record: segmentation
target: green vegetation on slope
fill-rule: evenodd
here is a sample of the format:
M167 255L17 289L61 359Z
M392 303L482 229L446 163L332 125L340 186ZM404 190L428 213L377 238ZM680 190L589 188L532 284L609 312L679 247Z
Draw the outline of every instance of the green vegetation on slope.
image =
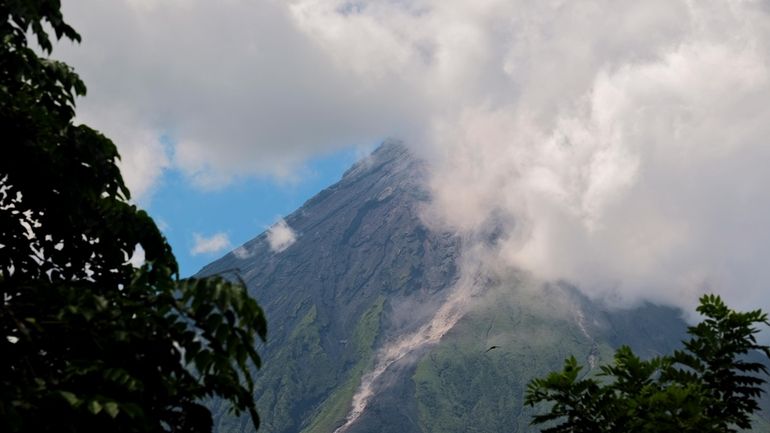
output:
M266 364L256 383L258 392L255 396L259 410L263 417L262 429L268 431L276 431L280 428L299 430L303 417L308 410L306 401L311 401L319 395L326 395L337 383L336 373L339 368L330 358L322 346L322 332L326 325L325 321L317 315L317 307L313 304L304 304L304 314L291 332L290 337L270 355L270 362ZM222 433L249 431L248 425L241 419L228 416L220 416L217 420L217 430ZM212 407L221 412L218 402L211 402ZM295 411L298 405L301 412Z
M379 296L361 316L350 334L350 339L342 344L344 352L334 353L324 348L324 332L328 333L328 321L320 315L318 306L307 301L297 308L296 323L287 337L270 356L257 381L257 406L264 419L260 431L275 432L331 432L347 413L352 396L359 383L361 375L372 363L375 342L380 333L380 322L386 298ZM243 417L219 416L217 420L217 431L221 433L239 433L251 430ZM210 404L214 411L223 414L221 403L213 400Z
M501 298L465 316L441 342L420 360L413 378L416 386L416 397L422 430L427 433L527 431L528 412L523 406L524 392L529 379L548 371L550 366L558 365L565 354L573 354L587 360L590 355L599 358L612 351L606 344L596 343L579 329L572 314L558 316L553 312L547 314L535 304L540 301L544 306L547 299L538 299L533 296L529 299Z
M361 377L371 365L373 360L375 342L380 330L380 324L384 303L384 299L381 295L368 311L364 314L354 330L352 343L359 360L349 371L348 378L341 386L337 388L323 404L318 412L313 418L308 427L304 429L301 433L324 433L333 431L344 419L350 409L351 400L360 382Z

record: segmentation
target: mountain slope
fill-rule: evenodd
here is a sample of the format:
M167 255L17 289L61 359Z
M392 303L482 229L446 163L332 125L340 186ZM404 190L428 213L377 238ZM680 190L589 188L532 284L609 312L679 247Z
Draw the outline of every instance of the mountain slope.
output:
M674 309L649 305L626 311L610 311L582 296L577 290L561 283L544 287L515 272L505 276L477 275L467 272L461 253L462 241L449 233L436 233L420 221L420 208L430 198L422 187L426 168L398 143L387 143L345 173L341 181L318 194L285 220L297 235L296 241L285 249L273 251L266 232L202 270L199 275L238 273L265 309L269 325L268 344L261 349L265 365L258 373L256 400L262 420L260 431L274 433L320 433L527 432L531 412L522 405L524 389L531 379L561 367L564 358L573 354L591 367L610 361L614 348L627 343L644 357L672 351L684 336L685 326ZM219 402L211 402L219 432L247 432L251 427L245 420L227 415ZM361 412L350 411L354 400Z
M285 220L297 234L297 242L280 252L272 252L266 234L260 235L236 251L205 267L198 275L230 274L237 270L269 316L269 342L262 350L265 364L258 376L258 406L263 420L261 432L297 432L312 418L321 404L332 396L342 412L346 411L354 387L371 357L377 341L400 326L383 319L402 298L418 299L435 297L458 277L455 260L459 246L457 239L447 233L433 233L421 225L418 206L428 198L420 186L425 172L421 163L411 158L403 146L390 142L347 171L340 182L318 194ZM243 421L220 417L220 431L240 431L248 426Z

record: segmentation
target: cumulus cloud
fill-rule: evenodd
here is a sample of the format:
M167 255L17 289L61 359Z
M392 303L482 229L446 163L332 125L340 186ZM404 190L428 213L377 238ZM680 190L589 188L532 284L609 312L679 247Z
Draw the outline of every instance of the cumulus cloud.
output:
M193 255L212 254L221 252L231 247L231 243L227 234L220 232L207 237L195 232L193 235L194 244L190 252Z
M626 305L643 299L691 308L700 292L719 291L738 307L770 306L763 286L770 276L766 262L770 248L762 222L770 218L770 195L764 186L770 179L763 165L770 155L766 140L770 127L769 12L762 2L718 0L706 1L602 1L489 1L479 2L426 1L345 3L296 0L291 8L301 25L332 58L344 52L346 67L361 75L387 76L388 69L371 70L375 56L421 84L414 98L427 98L422 106L430 110L426 127L409 138L431 162L434 205L425 215L428 220L468 235L498 234L492 253L501 261L548 280L568 279L590 295ZM373 46L373 55L359 46Z
M97 107L87 105L82 109L78 109L78 122L94 127L111 139L118 147L121 158L118 163L126 184L130 191L132 201L147 205L151 199L154 188L161 176L164 169L169 168L170 164L168 149L160 140L161 132L139 122L132 118L133 114L129 110L118 107L113 107L107 110Z
M503 0L413 0L409 1L339 0L232 0L222 4L202 1L85 1L65 3L65 14L84 35L83 47L60 51L83 75L91 91L82 105L98 125L105 113L120 112L128 131L168 132L174 139L164 163L182 168L200 186L224 185L234 176L262 173L285 175L307 156L388 135L401 137L430 162L434 202L425 219L470 236L497 233L497 242L486 252L504 264L525 269L545 279L569 279L589 294L627 304L643 299L691 307L702 290L720 290L736 307L770 306L763 284L770 279L770 232L763 227L770 217L770 172L763 166L770 156L770 10L766 2L747 0L583 0L579 1Z
M269 228L266 234L269 245L271 250L276 253L284 251L296 241L296 234L292 228L282 219L281 219Z
M352 70L343 64L344 52L331 57L318 39L304 29L288 3L265 0L232 0L222 4L199 0L186 1L84 0L63 4L65 16L84 38L79 47L61 43L55 54L73 64L89 86L89 95L79 102L79 112L87 113L92 125L117 136L110 113L118 113L126 130L168 134L173 141L168 162L185 172L199 186L212 189L226 184L234 177L251 174L290 175L308 156L332 151L357 143L369 143L409 127L405 119L419 117L421 100L409 101L401 97L419 89L407 80L393 81L389 55L370 65L370 70L388 70L387 84L380 83L374 76L364 82L361 69ZM149 149L130 145L136 137L149 144L154 139L140 135L117 141L126 160ZM378 51L384 54L394 47L384 46ZM162 157L156 146L150 148Z
M766 262L770 249L764 223L770 215L770 194L764 186L770 178L763 166L770 156L766 138L770 130L770 53L767 11L754 2L707 1L630 4L623 2L582 2L526 7L520 12L527 17L501 61L502 68L510 72L509 97L498 103L469 104L434 124L433 141L443 147L434 167L433 188L437 200L431 216L464 233L477 233L493 224L502 235L494 248L500 260L530 271L545 279L568 279L589 294L626 305L643 299L691 308L703 291L718 291L740 307L770 306L765 286L770 277ZM624 8L637 9L631 16Z

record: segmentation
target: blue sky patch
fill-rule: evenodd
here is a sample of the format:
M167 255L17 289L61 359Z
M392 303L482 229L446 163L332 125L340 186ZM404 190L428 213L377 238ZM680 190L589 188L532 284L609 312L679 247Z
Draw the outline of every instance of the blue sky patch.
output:
M295 210L315 194L339 180L344 172L359 158L360 153L355 149L346 149L329 155L309 160L301 170L302 175L292 181L285 181L267 177L240 179L221 189L212 191L203 191L194 187L179 170L172 169L166 171L146 208L167 238L179 263L181 277L191 276L205 265L260 234L279 219Z

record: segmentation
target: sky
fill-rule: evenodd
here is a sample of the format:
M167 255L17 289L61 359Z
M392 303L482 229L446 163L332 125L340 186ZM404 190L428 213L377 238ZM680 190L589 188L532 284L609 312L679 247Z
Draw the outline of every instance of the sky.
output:
M268 177L249 178L235 181L226 188L212 190L200 189L189 183L181 171L170 169L163 173L153 191L151 199L142 198L144 207L155 220L172 246L180 267L180 275L184 277L192 275L209 263L272 227L271 234L281 234L282 218L298 208L309 198L340 179L343 173L359 156L357 151L342 150L325 156L312 158L302 165L302 177L290 182ZM284 237L291 236L284 228ZM284 248L289 241L283 240Z
M345 168L387 136L400 139L429 163L432 201L422 218L434 228L454 231L472 242L493 230L501 236L497 243L468 251L483 251L486 260L525 271L546 281L568 280L588 295L621 305L650 301L692 309L703 292L717 292L738 308L770 307L770 230L770 170L770 28L770 3L762 0L354 0L113 0L75 0L64 3L64 15L83 36L82 45L61 44L54 53L76 67L89 87L89 95L78 104L78 118L114 138L123 157L122 169L138 203L148 208L164 228L187 273L274 224L275 249L292 240L291 231L280 219L312 194L337 179Z

